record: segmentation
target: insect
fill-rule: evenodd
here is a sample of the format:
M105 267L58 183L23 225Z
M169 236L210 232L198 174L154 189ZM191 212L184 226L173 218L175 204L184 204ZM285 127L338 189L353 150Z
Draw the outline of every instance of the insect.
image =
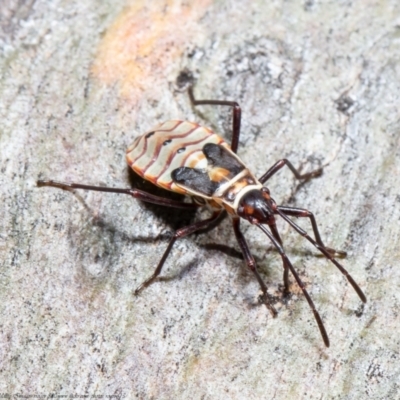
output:
M270 240L282 258L284 293L289 293L289 271L302 291L312 311L325 345L329 348L329 339L321 318L301 279L285 252L276 224L276 216L281 217L296 231L310 242L345 276L364 304L366 297L361 289L346 270L335 258L347 254L325 246L321 238L313 213L305 209L277 205L270 195L270 190L262 185L283 167L287 166L298 180L307 180L321 175L322 168L303 175L286 159L279 160L258 180L236 154L239 142L241 118L241 109L238 103L230 101L208 100L196 100L190 87L189 94L193 106L204 105L229 106L233 111L233 131L231 144L209 129L192 122L182 121L169 121L162 123L152 130L136 138L126 153L127 162L138 175L157 186L181 194L191 196L191 203L177 201L157 196L138 189L124 189L87 185L76 183L63 183L51 180L37 180L37 186L50 186L63 189L78 189L127 194L139 200L164 206L185 209L196 209L207 205L213 215L208 218L179 229L174 233L162 257L152 275L135 290L135 295L156 280L176 240L207 227L216 221L223 212L227 212L231 219L234 233L248 268L252 271L261 288L263 301L274 317L277 315L265 283L260 275L245 238L240 229L240 221L243 219L258 227ZM289 217L309 218L314 236L313 238Z

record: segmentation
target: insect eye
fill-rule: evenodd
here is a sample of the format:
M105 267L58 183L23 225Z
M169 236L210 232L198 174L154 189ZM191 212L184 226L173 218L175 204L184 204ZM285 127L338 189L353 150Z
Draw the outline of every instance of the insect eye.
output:
M163 142L164 147L166 145L167 145L173 141L170 139L169 139Z
M186 150L186 147L181 147L183 148L179 148L177 151L177 153L181 153Z

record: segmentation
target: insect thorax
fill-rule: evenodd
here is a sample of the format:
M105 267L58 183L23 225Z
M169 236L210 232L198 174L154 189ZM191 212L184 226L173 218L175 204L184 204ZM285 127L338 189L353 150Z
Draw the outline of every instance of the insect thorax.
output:
M211 143L207 143L202 150L205 158L203 163L200 168L179 167L172 171L171 176L176 185L185 189L187 193L197 198L204 198L212 208L225 208L230 214L235 214L241 198L248 192L252 190L260 190L263 186L254 176L238 157L229 149L221 145ZM201 199L196 201L201 204Z
M237 209L240 201L244 195L250 191L255 190L259 190L262 188L262 184L259 182L257 180L250 171L246 168L236 176L229 182L223 185L214 193L213 198L216 201L230 213L236 214Z

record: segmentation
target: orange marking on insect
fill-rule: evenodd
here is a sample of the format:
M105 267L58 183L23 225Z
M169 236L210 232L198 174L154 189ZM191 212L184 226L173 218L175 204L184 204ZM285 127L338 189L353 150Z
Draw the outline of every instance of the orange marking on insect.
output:
M208 175L209 175L211 180L215 182L221 182L225 180L228 180L231 173L229 170L223 168L217 167L215 168L213 168L208 171Z
M190 168L195 168L198 164L200 161L205 159L205 157L203 153L199 151L196 151L197 155L196 153L193 157L192 156L189 163L184 162L186 163L183 164Z
M221 208L221 204L215 200L213 199L209 199L211 200L207 200L208 204L213 208L215 209L219 209Z
M226 204L224 206L225 209L228 213L229 214L233 216L233 215L237 215L236 210L235 212L234 208L231 207Z
M254 208L252 206L246 205L243 207L245 208L245 212L248 214L253 214L254 212Z

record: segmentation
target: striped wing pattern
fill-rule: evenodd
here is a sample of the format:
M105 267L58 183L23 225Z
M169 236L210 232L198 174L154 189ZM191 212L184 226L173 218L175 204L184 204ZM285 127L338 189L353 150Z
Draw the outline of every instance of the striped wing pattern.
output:
M209 143L220 145L230 149L229 145L219 136L209 129L201 126L196 123L176 120L171 120L161 124L152 130L137 138L129 147L126 154L128 164L140 176L158 186L168 190L183 194L190 194L182 185L176 185L171 176L172 171L181 167L185 167L203 170L207 170L208 162L202 148Z

